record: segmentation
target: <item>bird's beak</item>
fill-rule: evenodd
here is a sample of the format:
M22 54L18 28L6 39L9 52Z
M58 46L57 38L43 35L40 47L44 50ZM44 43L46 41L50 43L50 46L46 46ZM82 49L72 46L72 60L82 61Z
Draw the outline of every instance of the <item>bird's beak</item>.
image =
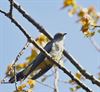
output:
M63 33L63 37L64 36L68 33Z

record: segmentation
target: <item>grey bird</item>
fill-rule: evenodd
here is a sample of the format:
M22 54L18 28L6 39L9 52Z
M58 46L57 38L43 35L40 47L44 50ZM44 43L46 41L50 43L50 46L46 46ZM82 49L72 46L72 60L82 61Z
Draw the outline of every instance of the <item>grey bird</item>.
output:
M28 77L33 71L39 67L41 67L38 72L35 73L31 79L35 80L36 79L38 78L47 72L54 64L50 61L46 60L48 61L43 61L46 59L48 59L44 53L40 52L40 53L36 58L36 59L31 62L33 63L31 63L23 70L16 74L16 81L19 81ZM58 62L62 59L63 53L62 53L64 49L63 43L65 42L63 40L64 36L68 33L56 33L53 39L49 42L48 42L44 48L52 57L52 59L53 59ZM14 76L9 79L9 83L14 83L15 81L15 77Z

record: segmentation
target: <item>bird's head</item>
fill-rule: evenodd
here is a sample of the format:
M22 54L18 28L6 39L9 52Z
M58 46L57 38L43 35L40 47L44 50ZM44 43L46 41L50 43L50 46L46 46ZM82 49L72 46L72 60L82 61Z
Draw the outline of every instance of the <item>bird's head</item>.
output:
M56 33L54 37L54 40L59 40L57 41L63 40L64 36L68 33Z

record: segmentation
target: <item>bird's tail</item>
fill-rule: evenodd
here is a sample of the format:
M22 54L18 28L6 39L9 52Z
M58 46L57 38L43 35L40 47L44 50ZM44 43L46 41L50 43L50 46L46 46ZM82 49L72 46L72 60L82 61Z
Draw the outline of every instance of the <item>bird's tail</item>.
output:
M9 81L9 83L14 83L15 81L15 77L17 82L18 81L19 81L26 78L32 71L33 69L32 70L33 66L32 68L33 65L31 64L23 70L16 74L16 76L11 77Z
M24 73L23 75L23 71L19 72L16 76L17 77L14 76L10 78L9 83L14 83L15 81L15 77L16 79L16 81L20 81L20 80L25 78Z
M31 78L32 79L34 80L40 77L48 71L52 66L53 65L50 65L46 66L46 67L42 69ZM17 73L16 77L16 81L19 81L26 78L29 74L28 75L28 70L26 69L22 71L18 73ZM15 81L15 77L14 76L10 78L9 83L14 83Z
M52 66L53 65L48 65L50 66L46 66L46 68L42 69L36 74L30 79L34 79L33 80L37 79L47 72Z

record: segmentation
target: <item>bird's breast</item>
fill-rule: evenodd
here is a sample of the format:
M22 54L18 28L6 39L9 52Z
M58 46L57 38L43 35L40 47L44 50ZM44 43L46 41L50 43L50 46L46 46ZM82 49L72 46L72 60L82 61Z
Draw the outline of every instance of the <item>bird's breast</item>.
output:
M62 58L62 54L64 47L63 46L63 42L56 42L54 43L53 44L52 49L50 53L53 59L58 61Z

